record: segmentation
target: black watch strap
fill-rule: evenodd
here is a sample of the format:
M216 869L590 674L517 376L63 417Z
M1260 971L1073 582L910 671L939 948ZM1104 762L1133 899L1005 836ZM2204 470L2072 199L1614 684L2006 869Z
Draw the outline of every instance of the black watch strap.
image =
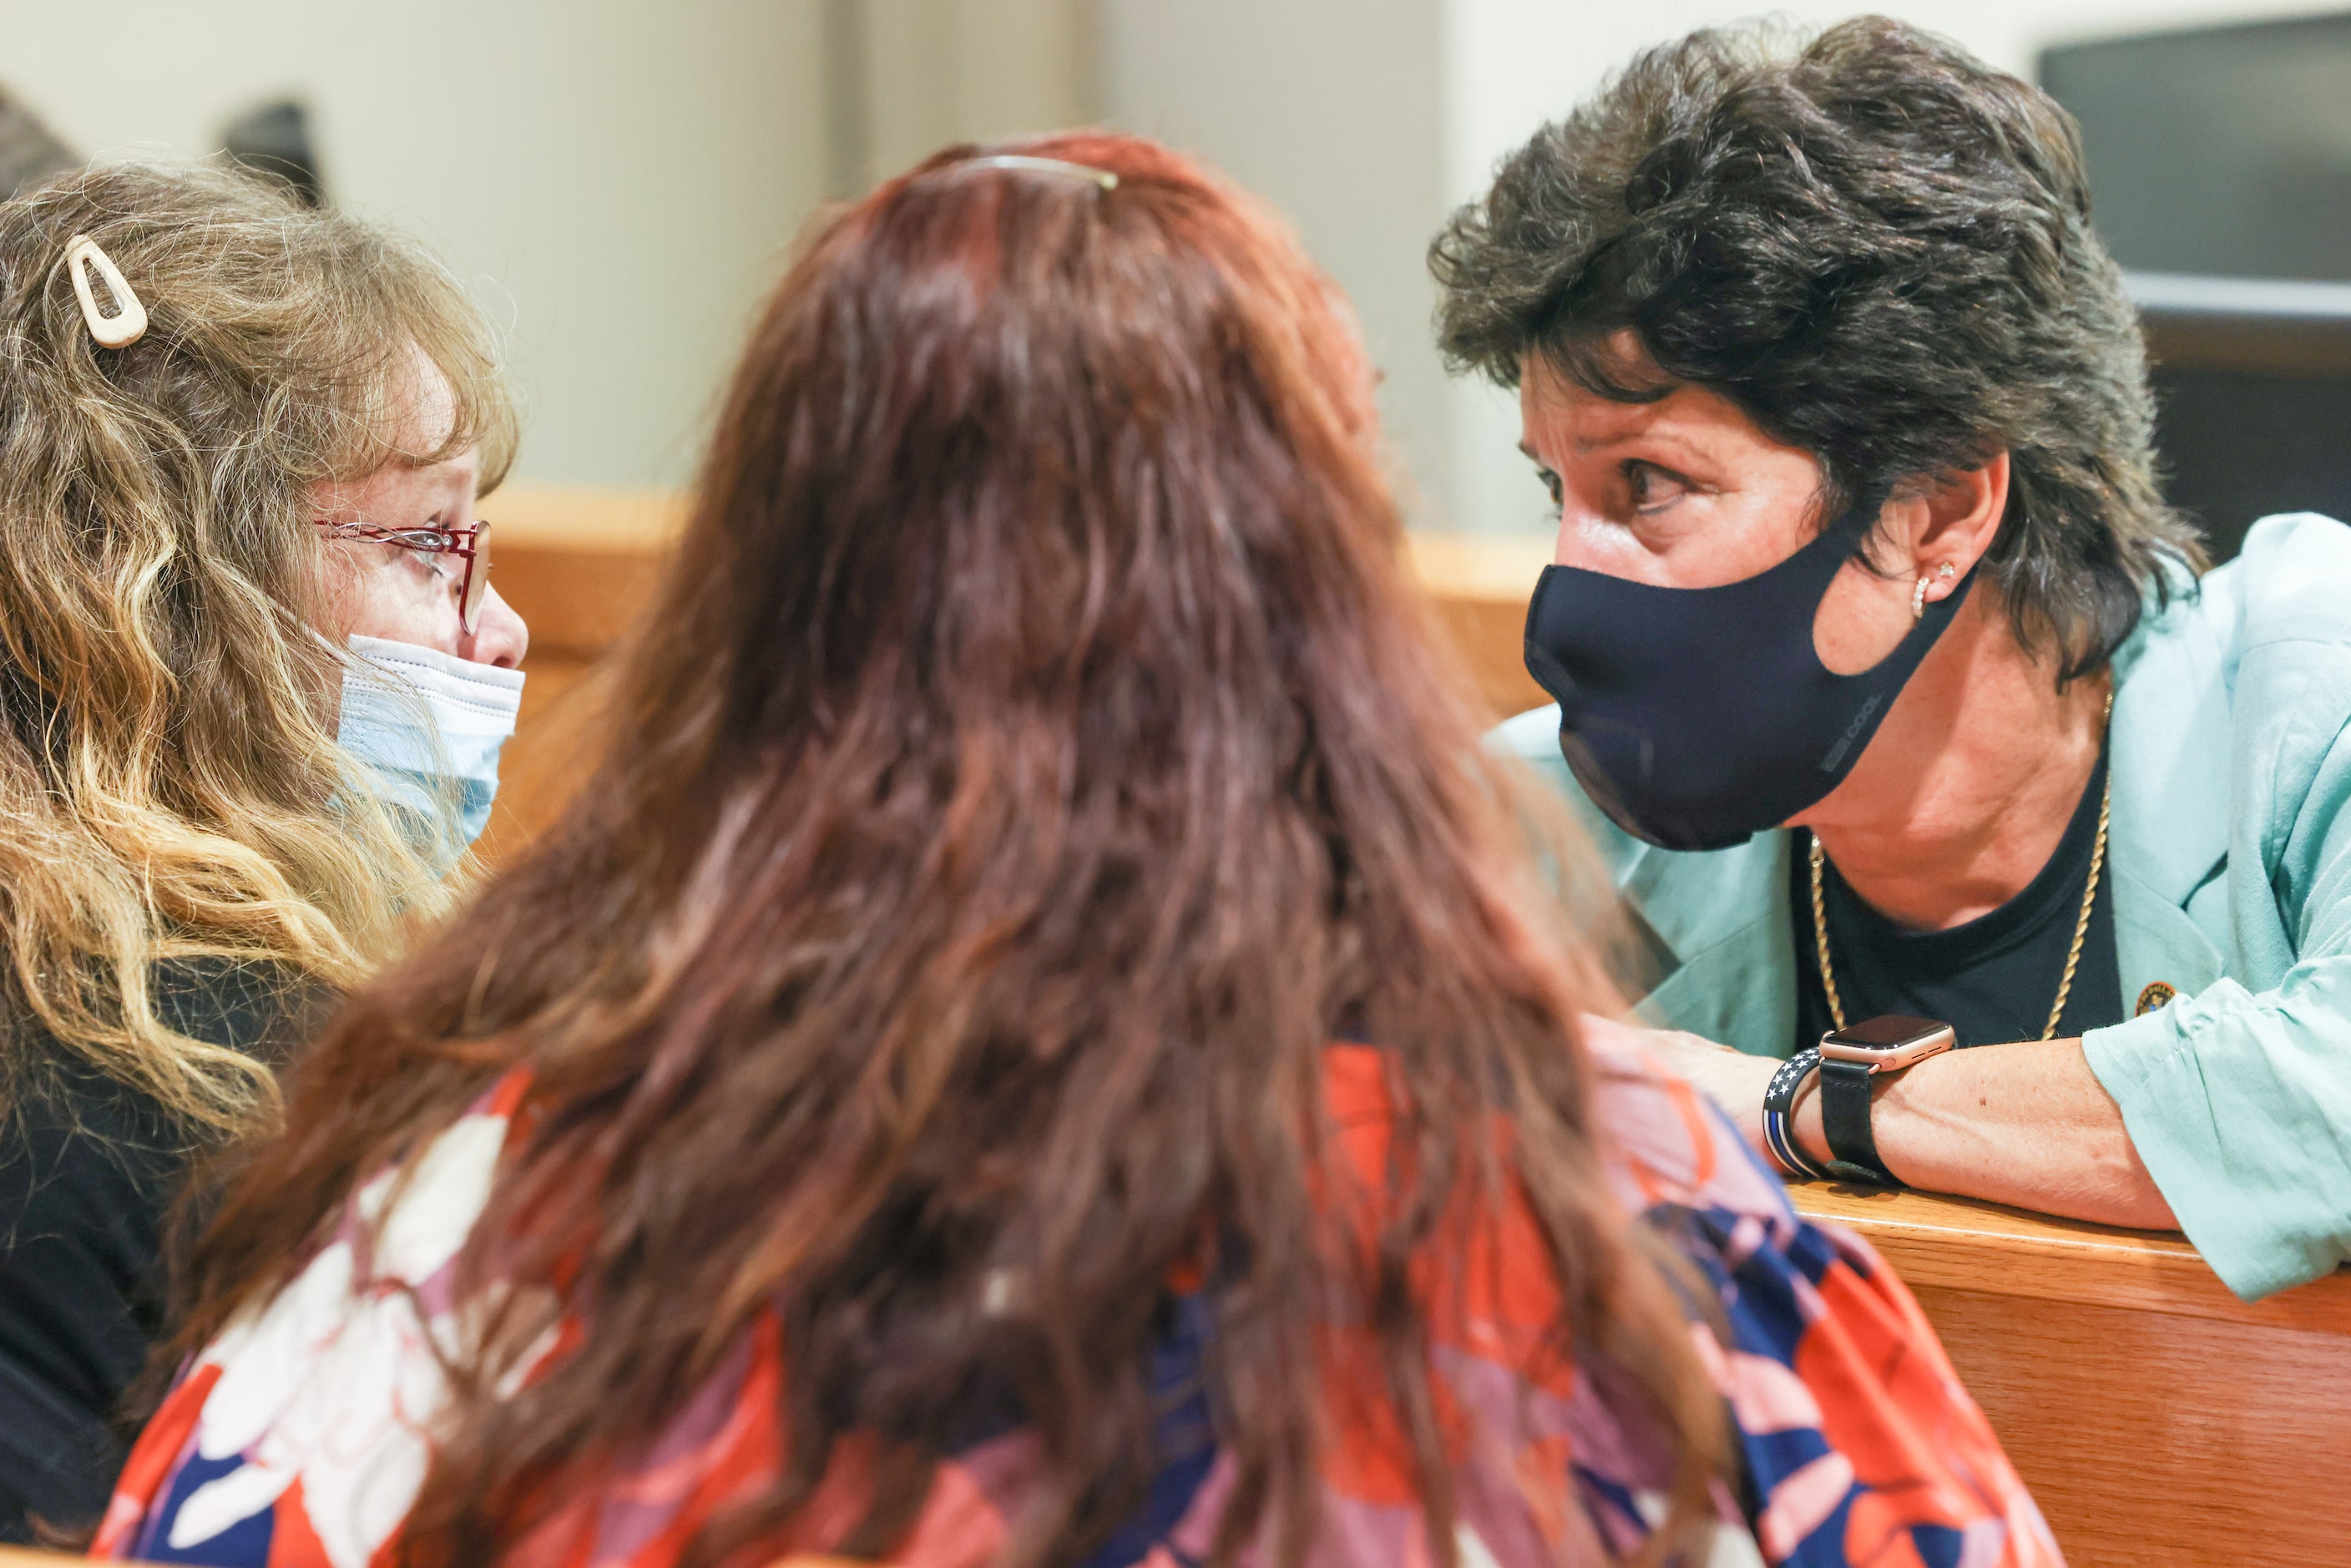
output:
M1870 1115L1875 1076L1868 1064L1823 1059L1821 1063L1819 1085L1824 1134L1831 1151L1830 1171L1839 1178L1892 1186L1903 1185L1887 1171L1876 1147Z

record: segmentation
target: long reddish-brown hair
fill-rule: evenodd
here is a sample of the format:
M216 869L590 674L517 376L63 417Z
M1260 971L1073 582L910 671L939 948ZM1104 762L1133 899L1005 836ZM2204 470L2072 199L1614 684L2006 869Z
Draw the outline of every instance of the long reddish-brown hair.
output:
M362 1176L409 1156L504 1071L528 1069L534 1109L467 1256L587 1325L578 1345L517 1393L491 1392L544 1318L498 1331L459 1377L460 1397L405 1538L415 1562L490 1561L580 1478L644 1450L763 1309L783 1325L790 1463L758 1499L705 1532L693 1555L716 1562L782 1537L845 1440L868 1457L871 1510L837 1550L883 1551L918 1507L943 1445L1012 1410L1037 1434L1043 1478L1007 1556L1066 1562L1126 1517L1154 1465L1148 1355L1172 1272L1210 1252L1219 1436L1238 1469L1219 1553L1257 1542L1293 1563L1308 1543L1325 1422L1317 1336L1336 1320L1370 1325L1439 1562L1454 1553L1448 1437L1426 1344L1430 1249L1465 1195L1523 1190L1564 1291L1559 1345L1637 1388L1676 1452L1677 1519L1703 1499L1719 1422L1677 1307L1604 1189L1575 1011L1604 995L1525 853L1531 810L1479 751L1469 699L1402 573L1363 354L1343 304L1276 222L1189 161L1144 141L1084 133L1019 149L1115 172L1117 182L977 164L958 148L876 191L817 238L767 307L727 396L682 549L621 674L612 749L567 822L428 949L354 999L294 1079L286 1134L253 1153L193 1258L183 1354L286 1279ZM1398 1111L1374 1247L1332 1246L1322 1059L1343 1034L1378 1043Z

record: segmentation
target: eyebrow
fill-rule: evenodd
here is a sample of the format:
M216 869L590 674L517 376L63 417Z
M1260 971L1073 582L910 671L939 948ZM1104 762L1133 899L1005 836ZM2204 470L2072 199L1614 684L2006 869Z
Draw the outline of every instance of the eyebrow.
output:
M1599 455L1641 441L1653 441L1681 462L1703 461L1708 456L1704 451L1679 435L1658 432L1653 424L1597 439L1576 439L1571 444L1578 455ZM1532 462L1543 466L1543 460L1527 442L1519 442L1519 450Z
M1573 444L1576 452L1586 455L1603 453L1637 443L1651 442L1687 456L1700 455L1688 441L1667 424L1661 428L1658 421L1653 418L1620 430L1614 434L1593 439L1576 439Z

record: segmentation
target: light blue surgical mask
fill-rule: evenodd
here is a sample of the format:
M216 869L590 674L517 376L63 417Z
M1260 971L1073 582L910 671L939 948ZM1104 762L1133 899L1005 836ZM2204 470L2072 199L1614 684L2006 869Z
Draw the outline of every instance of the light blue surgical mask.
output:
M522 673L470 661L419 645L355 635L349 640L352 659L346 663L338 739L340 747L371 768L377 788L389 807L417 828L420 851L445 866L454 863L486 828L496 793L500 749L513 732L525 678Z

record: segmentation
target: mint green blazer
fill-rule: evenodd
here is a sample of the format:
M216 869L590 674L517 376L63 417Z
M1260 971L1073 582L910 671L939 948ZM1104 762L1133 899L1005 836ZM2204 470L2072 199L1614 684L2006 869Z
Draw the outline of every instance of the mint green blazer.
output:
M2311 514L2267 517L2251 530L2241 555L2151 612L2115 659L2109 869L2126 1023L2089 1032L2083 1042L2093 1071L2118 1103L2141 1156L2189 1239L2233 1291L2249 1300L2313 1279L2351 1258L2351 528ZM1729 851L1677 853L1650 847L1623 833L1589 805L1559 757L1555 706L1525 713L1498 727L1491 739L1568 796L1586 823L1656 967L1639 1009L1645 1018L1765 1056L1790 1055L1794 1027L1796 946L1788 897L1791 833L1773 830Z

